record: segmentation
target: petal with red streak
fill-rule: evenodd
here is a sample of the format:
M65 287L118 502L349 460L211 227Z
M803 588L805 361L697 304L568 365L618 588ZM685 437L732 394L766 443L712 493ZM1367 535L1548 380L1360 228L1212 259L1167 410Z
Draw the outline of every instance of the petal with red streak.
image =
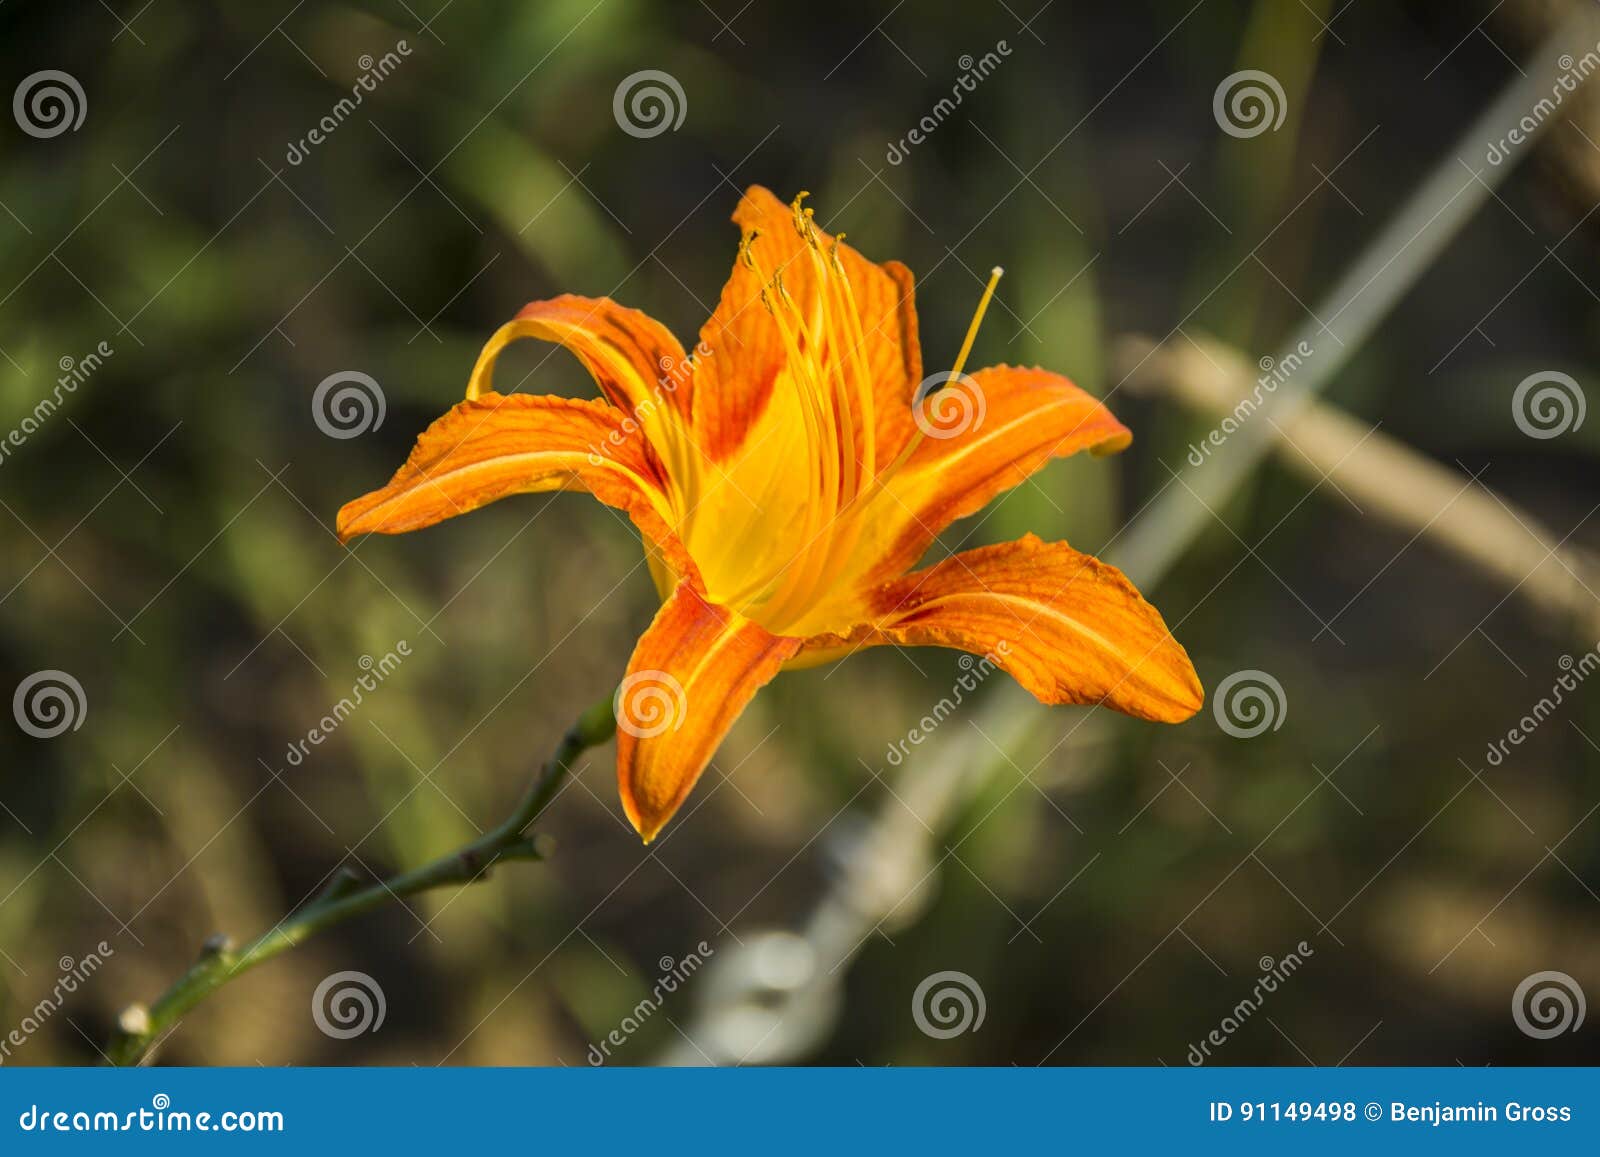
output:
M871 597L872 618L850 631L806 639L806 651L837 652L882 643L951 647L987 657L1046 704L1101 704L1140 718L1175 723L1192 716L1203 703L1203 689L1185 650L1171 635L1161 617L1119 570L1060 543L1046 543L1029 535L1021 540L965 552L882 585Z

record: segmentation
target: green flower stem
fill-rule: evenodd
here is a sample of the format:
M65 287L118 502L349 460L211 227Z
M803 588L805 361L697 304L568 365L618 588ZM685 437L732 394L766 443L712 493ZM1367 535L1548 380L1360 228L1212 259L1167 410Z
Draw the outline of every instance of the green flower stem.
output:
M365 887L351 871L342 868L318 897L239 950L221 936L208 940L195 964L150 1005L135 1004L124 1010L106 1055L113 1065L138 1064L170 1028L216 989L333 925L397 899L445 886L470 884L485 878L494 863L544 859L543 840L524 831L553 799L578 755L609 740L616 729L610 695L585 711L568 731L528 787L514 811L502 823L461 848L429 863Z

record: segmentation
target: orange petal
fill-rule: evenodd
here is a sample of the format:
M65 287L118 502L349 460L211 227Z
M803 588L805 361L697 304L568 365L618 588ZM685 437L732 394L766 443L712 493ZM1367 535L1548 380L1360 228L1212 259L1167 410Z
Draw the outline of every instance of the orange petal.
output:
M714 461L723 461L739 446L765 410L775 379L787 360L776 324L761 300L762 276L737 259L712 317L700 331L701 348L711 352L695 360L694 428L700 445ZM898 262L875 264L843 243L838 251L866 337L864 356L874 387L874 425L878 462L891 461L913 432L909 411L913 390L923 377L911 272ZM765 276L780 274L789 294L806 309L820 286L806 243L795 230L792 209L760 185L749 187L732 217L743 230L758 232L751 254ZM832 246L832 238L817 230L824 253Z
M681 805L744 706L800 647L801 640L773 635L729 609L707 602L691 582L680 582L639 641L617 695L618 774L622 804L629 819L648 844Z
M1131 434L1100 401L1060 375L1041 370L999 366L973 372L918 401L915 408L921 441L877 499L853 562L842 581L871 586L900 574L918 561L939 534L953 522L974 513L1003 492L1021 483L1053 458L1069 456L1087 448L1099 454L1120 451L1131 442Z
M873 595L874 619L844 634L806 639L805 649L831 650L883 643L950 647L987 656L1045 704L1102 704L1131 715L1163 722L1179 722L1193 715L1203 703L1203 689L1184 648L1172 637L1161 617L1119 570L1060 543L1045 543L1031 535L1017 541L960 553L934 566L887 583Z
M550 300L529 303L493 336L480 355L468 385L468 398L493 390L493 367L498 355L510 342L530 337L561 344L579 358L609 401L631 415L645 402L670 409L687 418L691 408L692 374L680 343L665 327L641 311L621 306L607 298L590 298L567 294Z
M678 574L693 574L693 565L674 531L671 510L644 438L620 410L603 402L517 394L506 396L490 393L456 405L421 434L409 458L387 485L345 505L338 514L337 530L342 542L365 533L400 533L423 528L513 494L564 489L587 490L602 502L624 511Z

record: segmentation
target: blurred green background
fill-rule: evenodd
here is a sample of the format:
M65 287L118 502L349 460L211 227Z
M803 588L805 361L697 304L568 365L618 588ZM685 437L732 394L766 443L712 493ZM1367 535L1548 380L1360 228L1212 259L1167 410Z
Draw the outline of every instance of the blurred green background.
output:
M730 213L746 183L812 192L819 219L870 255L914 268L928 368L948 366L991 264L1009 270L972 361L1048 365L1103 396L1119 384L1118 338L1212 335L1255 359L1270 352L1501 86L1563 5L1412 2L813 4L580 0L521 3L22 3L0 6L5 92L44 68L70 73L87 98L82 127L44 139L0 123L0 427L15 428L102 341L112 352L0 466L0 690L46 668L72 673L88 700L81 727L49 740L0 727L0 1032L11 1029L102 939L115 953L6 1062L92 1064L121 1007L159 994L214 932L254 936L346 864L365 880L435 857L497 821L574 715L614 685L657 602L631 529L580 495L523 497L417 535L340 547L330 531L339 504L385 481L423 426L458 398L479 346L526 301L566 292L614 296L693 338L735 256ZM175 1063L578 1064L702 940L724 967L823 972L826 998L786 1012L769 1045L794 1040L788 1059L836 1063L1185 1063L1185 1055L1302 939L1315 954L1219 1049L1217 1063L1543 1063L1598 1059L1596 1025L1546 1041L1518 1031L1510 994L1529 973L1560 969L1600 996L1600 692L1587 686L1498 768L1483 754L1556 680L1559 659L1596 646L1457 559L1270 462L1150 594L1213 686L1241 668L1271 671L1287 695L1283 727L1247 741L1225 734L1209 709L1175 729L1106 718L1053 749L1084 713L1058 709L1028 743L974 750L976 788L925 842L921 870L877 881L903 899L838 969L766 934L800 927L863 853L863 818L893 812L923 753L890 768L884 754L962 675L954 653L884 649L777 680L745 714L681 818L648 850L621 819L610 747L594 752L538 828L558 841L554 857L356 920L237 980L184 1020L159 1053ZM1597 541L1596 420L1550 441L1527 439L1510 420L1511 389L1540 367L1596 381L1600 115L1586 98L1491 199L1331 387L1330 401L1518 503L1578 549ZM1121 459L1058 462L947 546L1039 533L1098 553L1169 479L1210 423L1163 398L1112 398L1137 440ZM697 1058L725 1014L708 971L673 992L611 1056L621 1064ZM347 968L373 976L387 998L381 1030L334 1040L309 1012L318 982ZM1249 140L1220 132L1211 99L1224 76L1266 69L1285 90L1286 122ZM353 439L327 437L313 417L316 385L340 370L370 374L387 400L382 425ZM910 1014L918 982L946 969L972 976L987 997L982 1028L938 1040ZM682 126L647 138L621 131L612 94L641 69L669 72L685 93ZM285 753L400 639L412 655L298 766ZM521 346L509 353L501 388L589 394L574 361ZM888 153L1000 41L1004 61L897 164ZM400 41L410 52L297 164L287 154Z

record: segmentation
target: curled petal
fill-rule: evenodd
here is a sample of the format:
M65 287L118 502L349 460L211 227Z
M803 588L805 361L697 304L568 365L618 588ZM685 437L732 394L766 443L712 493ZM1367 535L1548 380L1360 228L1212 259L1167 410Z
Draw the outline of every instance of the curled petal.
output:
M681 510L684 502L684 489L694 458L690 444L689 421L692 405L694 367L675 337L665 327L641 311L621 306L609 299L566 295L529 304L497 331L483 349L468 381L466 396L470 400L493 391L494 368L502 350L514 341L530 337L559 344L578 357L608 401L638 424L645 437L645 454L659 467L669 495Z
M673 375L685 366L685 355L680 343L664 326L639 310L621 306L607 298L590 298L570 294L528 304L494 334L481 353L468 385L468 398L493 390L493 366L500 352L513 341L530 337L561 344L579 358L609 401L629 414L648 401L687 415L691 406L692 383L685 372L681 383Z
M338 514L337 530L342 542L365 533L395 534L420 529L512 494L569 489L587 491L606 504L626 512L650 544L678 575L694 573L692 562L674 530L671 507L641 433L616 407L597 401L489 393L455 406L421 434L409 458L387 485L345 505Z

